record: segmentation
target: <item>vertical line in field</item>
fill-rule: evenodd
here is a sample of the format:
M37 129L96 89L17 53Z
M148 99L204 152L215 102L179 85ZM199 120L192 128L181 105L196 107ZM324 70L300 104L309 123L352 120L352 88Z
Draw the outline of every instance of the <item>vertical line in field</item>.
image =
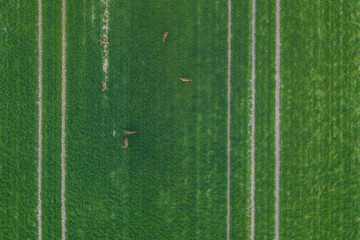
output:
M42 240L42 203L41 199L42 181L42 70L42 14L42 0L38 0L38 57L38 170L38 204L37 209L38 231L38 240Z
M250 136L251 150L251 167L250 188L250 210L251 214L250 235L250 239L255 239L255 93L256 65L255 66L256 60L256 34L255 36L256 30L256 0L252 0L252 19L251 23L252 29L252 39L251 54L252 62L251 85L251 112L250 119L251 131Z
M103 16L102 19L103 24L101 34L102 32L102 40L106 41L108 42L109 22L110 18L109 14L109 0L102 0L102 2L105 6L105 11ZM107 44L103 44L103 66L102 64L104 75L105 75L104 80L106 83L108 79L109 57L109 48L108 50L109 45Z
M279 197L280 191L280 85L281 81L280 76L280 49L281 45L280 32L280 0L276 0L276 52L275 67L276 73L275 78L276 82L275 101L275 164L275 192L274 190L275 198L275 235L274 239L277 240L279 239L279 215L280 195Z
M228 107L227 110L227 240L231 239L230 238L230 184L231 168L230 163L231 165L230 156L230 151L231 147L230 142L230 130L231 108L231 36L231 0L228 0L228 71L227 76L228 74L227 83L228 87L227 102Z
M65 132L66 126L66 0L63 0L62 3L62 96L61 127L61 185L61 216L62 236L62 240L66 240L66 211L65 204L66 200L65 195L65 187L66 167L65 163L66 157L66 130Z

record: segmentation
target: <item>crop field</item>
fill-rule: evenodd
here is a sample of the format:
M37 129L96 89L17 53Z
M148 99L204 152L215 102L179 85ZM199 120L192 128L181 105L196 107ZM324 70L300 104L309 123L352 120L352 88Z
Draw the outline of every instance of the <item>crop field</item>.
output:
M75 239L94 240L117 239L127 240L196 239L232 240L239 239L334 239L345 240L360 239L360 2L356 0L120 0L64 0L54 1L0 0L0 239ZM128 135L123 131L137 131Z

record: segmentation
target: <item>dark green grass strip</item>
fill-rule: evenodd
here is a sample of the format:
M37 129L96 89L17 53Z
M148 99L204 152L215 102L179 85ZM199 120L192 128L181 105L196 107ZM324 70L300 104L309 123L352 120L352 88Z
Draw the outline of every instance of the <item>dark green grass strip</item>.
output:
M105 154L107 148L111 150L115 143L112 137L112 133L110 124L111 118L109 114L104 115L104 109L107 103L102 99L101 90L102 72L101 53L102 47L98 41L100 37L101 18L103 11L101 3L97 1L69 1L67 5L67 130L66 134L67 138L67 155L66 162L67 170L66 183L67 235L68 239L113 239L111 230L113 219L113 215L111 211L112 201L117 201L117 196L111 193L111 178L115 169L111 154ZM94 8L95 19L92 21L92 8Z
M104 79L102 68L102 56L103 46L97 41L102 38L101 34L102 20L105 9L103 3L92 1L80 3L74 2L69 3L69 22L77 22L78 25L68 24L68 98L67 102L68 110L67 147L68 151L67 158L67 225L68 237L76 239L127 239L127 214L126 210L128 171L125 155L126 151L122 150L125 111L124 88L127 84L123 82L129 64L125 64L120 60L128 55L123 53L129 50L124 44L129 44L129 41L125 41L127 36L123 32L128 30L129 24L127 16L129 5L122 3L113 2L110 7L110 30L115 24L114 31L119 34L112 37L113 32L109 31L110 53L115 49L119 49L109 60L110 64L109 71L110 76L106 92L101 92L101 83ZM118 71L118 75L113 74Z
M256 80L255 84L256 92L255 115L256 113L255 130L255 200L255 234L256 238L265 239L270 239L274 238L274 208L275 200L274 196L275 184L275 100L275 11L276 6L275 2L262 2L257 4L256 15Z
M226 215L227 211L226 196L227 184L226 186L227 157L226 153L227 145L227 53L228 48L227 39L228 28L227 30L228 11L227 2L205 1L198 2L197 11L199 28L197 38L198 43L197 48L197 67L199 82L197 86L197 194L198 201L197 206L197 239L207 239L211 238L222 239L226 239Z
M282 138L281 201L281 211L280 224L281 236L285 239L295 238L304 239L358 239L360 235L359 226L360 222L359 195L359 120L359 47L359 19L358 12L360 5L354 1L333 2L329 1L316 2L309 1L295 1L290 4L285 2L283 6L282 32L283 36L282 67L282 76L284 88L282 95L283 100L282 111Z
M69 3L69 22L78 22L68 27L68 141L67 174L68 237L78 239L100 238L105 239L194 239L225 238L226 234L226 80L227 21L225 3L203 1L178 3L170 1L155 2L131 1L111 2L110 7L110 23L109 40L110 59L108 91L100 92L103 76L101 58L102 46L98 43L103 7L95 4L95 22L91 23L91 1L82 4L73 2ZM129 136L129 149L121 149L124 137L122 133L125 129L138 131L135 135ZM189 83L180 82L179 76L194 79ZM161 38L165 31L169 32L167 40L162 43Z
M131 35L135 39L130 57L132 63L131 76L132 85L129 84L129 115L127 121L138 126L144 132L136 139L138 143L131 152L129 173L131 178L129 187L130 205L129 215L130 229L130 238L162 239L223 238L225 234L226 191L225 174L226 119L224 110L226 106L225 62L226 52L226 29L220 29L221 22L225 23L225 8L204 2L178 4L166 2L157 6L133 1L131 10L133 26ZM164 31L170 32L167 41L163 43L160 40ZM187 77L194 80L190 83L182 83L178 77ZM218 69L217 64L225 67ZM209 24L213 20L213 25Z
M0 97L0 206L0 239L37 239L37 221L36 217L37 199L37 140L38 118L37 92L38 82L37 69L38 65L37 44L37 4L17 1L7 2L3 1L0 6L1 10L0 18L1 26L0 34L2 43L0 47L0 74L1 78Z
M43 148L42 171L42 230L44 239L61 239L61 204L60 200L61 178L61 158L60 160L61 152L61 84L61 2L47 2L46 0L43 4L43 127L42 131L43 135Z
M109 39L111 43L109 59L110 63L109 82L109 91L105 93L109 98L107 111L111 114L109 117L110 122L109 131L115 131L114 144L111 149L112 153L112 160L114 168L111 174L112 182L111 186L113 193L110 194L117 196L117 200L112 202L111 207L113 214L113 222L111 230L111 237L119 239L129 239L129 223L128 219L129 215L129 199L128 195L129 183L129 156L124 149L120 147L123 143L123 130L138 130L135 126L126 122L129 108L128 101L128 87L131 83L130 72L131 67L129 57L131 54L130 43L131 45L131 37L129 33L131 28L130 13L130 2L126 1L120 1L110 3L110 24ZM133 135L128 138L131 145L136 135Z
M248 202L250 194L250 164L249 120L251 106L249 96L250 96L249 85L251 77L251 59L250 55L251 39L251 5L250 1L232 1L232 29L233 33L232 42L232 75L231 86L232 90L231 101L232 102L231 109L231 230L231 239L244 239L248 238L250 229L250 219Z
M130 163L129 209L130 239L193 239L224 238L226 227L226 187L225 182L226 156L225 152L226 140L226 66L226 29L220 29L221 21L225 25L225 7L203 2L180 4L166 2L158 5L142 4L138 2L132 2L132 19L134 23L131 36L143 40L132 45L134 52L129 56L133 63L131 73L132 83L129 87L129 99L130 109L127 121L138 126L143 134L137 138L137 144L131 152ZM160 40L164 31L170 32L167 41L163 43ZM184 76L194 80L190 83L183 83L178 78ZM216 67L222 64L223 68Z

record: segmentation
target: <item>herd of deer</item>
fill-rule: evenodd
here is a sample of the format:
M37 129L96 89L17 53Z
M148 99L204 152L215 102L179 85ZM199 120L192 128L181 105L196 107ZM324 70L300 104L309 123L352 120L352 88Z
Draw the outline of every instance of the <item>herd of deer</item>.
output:
M107 90L107 86L105 81L102 81L102 90L100 91L104 91ZM121 147L123 148L127 148L128 146L128 141L127 137L125 137L124 142L124 146ZM130 135L136 133L136 131L126 131L125 129L124 134L126 135ZM162 37L162 38L163 43L166 39L168 35L168 32L165 32ZM184 82L189 82L193 80L186 78L185 78L179 78L180 80ZM98 40L103 44L109 44L109 42L105 40Z

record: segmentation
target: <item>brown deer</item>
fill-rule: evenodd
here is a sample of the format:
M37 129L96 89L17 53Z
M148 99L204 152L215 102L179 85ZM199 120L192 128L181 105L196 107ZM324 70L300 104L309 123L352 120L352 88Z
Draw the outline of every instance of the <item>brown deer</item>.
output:
M102 43L105 44L109 44L109 42L105 40L98 40Z
M180 78L181 81L188 82L193 81L190 79L184 78Z
M127 131L125 129L124 133L127 135L134 134L137 132L135 131Z
M124 146L121 147L123 148L127 148L128 146L128 140L126 137L124 140Z
M102 84L102 90L100 91L105 91L107 88L106 82L103 81Z
M162 41L166 41L165 40L168 34L168 32L165 32L162 37Z

